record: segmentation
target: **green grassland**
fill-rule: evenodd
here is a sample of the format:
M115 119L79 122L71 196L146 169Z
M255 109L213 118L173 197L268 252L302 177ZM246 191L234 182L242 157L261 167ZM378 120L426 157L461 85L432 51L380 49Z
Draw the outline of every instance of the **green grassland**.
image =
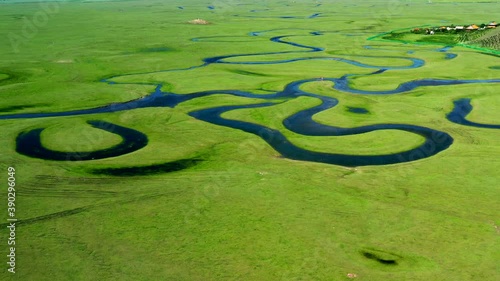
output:
M219 94L191 100L172 108L143 108L113 113L31 119L0 120L0 175L3 219L7 219L7 166L16 167L17 198L16 275L9 273L5 262L0 280L347 280L347 273L357 273L357 280L380 281L392 280L439 281L498 280L499 234L500 130L461 126L445 119L457 98L471 98L474 109L467 119L478 123L499 124L500 84L483 84L423 87L398 95L364 95L339 92L327 80L304 84L302 90L339 99L339 105L314 116L317 122L348 128L382 123L419 125L446 132L454 138L453 146L432 157L400 164L354 168L284 159L258 136L196 120L188 115L190 111L226 105L259 104L263 101ZM407 81L427 78L450 79L499 79L499 57L458 46L449 51L459 55L450 61L434 50L442 46L366 40L367 38L400 28L447 22L485 22L496 18L498 2L449 1L351 1L177 1L78 1L44 2L0 1L0 114L55 112L92 108L137 99L154 91L153 83L163 83L163 90L183 94L208 90L235 89L263 94L280 90L294 80L360 74L349 81L352 88L367 90L390 90ZM346 137L308 137L285 130L282 120L292 114L320 103L316 98L302 97L270 107L236 110L225 113L223 117L257 123L282 131L296 146L316 151L355 154L382 154L414 148L423 142L423 138L400 131L386 130ZM19 133L37 128L48 128L41 134L44 147L61 151L91 151L113 146L121 140L117 135L90 127L87 120L103 120L145 133L150 141L145 148L123 156L91 161L52 161L30 158L16 153L16 138ZM394 70L372 76L361 75L376 71L337 61L314 60L262 65L215 64L187 71L165 72L160 71L201 65L203 58L233 54L302 50L293 46L273 43L269 37L295 34L285 40L325 49L321 52L233 58L229 61L268 61L306 57L339 57L375 65L408 66L410 62L395 57L414 57L425 60L423 68ZM112 176L92 172L99 169L154 166L186 159L198 159L196 165L180 171L131 176ZM25 26L46 8L47 20L22 34ZM6 262L8 229L2 225L0 250ZM347 111L348 106L366 108L369 114L357 114ZM193 25L186 23L198 17L209 21L210 25ZM130 84L106 84L101 79L127 74L111 80ZM248 33L274 29L254 38ZM322 36L309 36L308 31L324 31ZM191 38L227 36L195 41ZM318 18L307 18L314 13L322 13Z
M460 46L474 48L478 49L484 52L492 53L498 55L500 54L500 29L492 29L490 30L471 31L473 32L465 31L456 33L443 31L445 32L436 31L436 33L432 35L427 35L424 33L416 34L410 31L402 31L400 30L372 37L372 39L378 39L387 40L405 43L426 44L434 44L452 46Z

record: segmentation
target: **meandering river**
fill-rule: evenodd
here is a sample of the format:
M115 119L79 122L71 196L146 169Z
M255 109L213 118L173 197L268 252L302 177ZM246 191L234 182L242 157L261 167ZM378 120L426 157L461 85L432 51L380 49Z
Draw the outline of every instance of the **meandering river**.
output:
M189 94L179 94L162 90L163 84L143 83L118 83L113 80L118 77L159 72L187 72L193 69L207 67L213 64L229 64L250 65L283 64L298 61L306 61L323 60L349 64L361 68L375 69L372 73L362 74L368 77L375 76L385 72L419 68L425 65L425 61L419 58L402 56L356 56L406 60L412 63L407 66L390 66L369 64L339 56L306 56L298 58L266 61L235 61L231 59L284 54L302 54L324 52L323 47L309 46L290 41L295 35L282 35L268 38L271 42L293 46L298 50L220 55L203 59L201 64L181 69L172 69L152 72L118 75L102 79L102 83L115 84L131 84L154 85L155 89L151 94L139 99L121 103L116 103L96 108L52 113L29 113L0 115L0 120L74 116L117 112L149 107L174 107L186 101L217 94L230 95L254 99L261 99L262 103L244 105L215 107L189 112L189 115L202 121L243 131L259 136L284 157L302 161L318 162L352 167L356 166L396 164L430 157L447 149L453 142L452 136L436 129L408 124L380 124L351 128L344 128L319 123L313 120L314 115L338 105L338 99L301 90L301 85L319 80L319 78L309 78L291 82L282 90L267 94L257 94L244 91L223 89L219 90L194 92ZM363 134L379 130L398 130L421 136L425 139L419 146L408 150L380 155L357 155L317 152L298 147L289 141L281 131L264 126L248 122L223 118L222 114L229 111L247 108L269 108L277 104L295 99L302 96L320 99L321 104L298 112L282 120L285 128L298 134L313 136L339 136ZM123 139L122 143L108 149L90 152L63 152L50 150L43 147L40 138L43 128L20 133L17 139L17 151L24 155L48 160L79 161L117 157L137 150L147 145L148 138L140 132L103 121L90 121L89 125L120 135ZM349 82L354 73L347 73L340 77L322 77L320 80L333 82L333 88L342 92L366 95L390 95L408 92L420 87L427 87L482 83L500 83L500 79L418 79L402 83L392 90L371 91L352 88ZM491 129L499 129L500 125L479 124L466 120L466 116L473 110L469 98L456 101L454 110L447 115L448 120L463 125ZM228 36L192 38L198 42L228 39ZM452 48L446 47L433 51L445 53L445 59L454 59L458 55L447 52ZM248 38L263 36L268 32L276 30L250 32ZM310 31L309 36L322 36L325 31ZM363 108L357 108L352 112L367 113ZM365 48L377 52L377 48L365 45ZM235 36L236 40L241 40L241 36ZM316 14L311 17L321 16Z

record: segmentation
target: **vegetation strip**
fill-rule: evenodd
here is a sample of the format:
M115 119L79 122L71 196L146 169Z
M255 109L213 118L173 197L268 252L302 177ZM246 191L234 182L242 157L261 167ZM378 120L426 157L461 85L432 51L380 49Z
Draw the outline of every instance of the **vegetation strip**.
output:
M146 146L148 142L147 136L138 131L120 126L104 121L88 121L87 123L96 128L104 130L121 136L123 140L121 143L110 148L102 150L87 152L64 152L56 151L45 148L41 142L41 134L44 129L35 129L19 134L16 141L16 151L21 154L31 157L45 159L45 160L68 161L84 161L100 159L119 156L136 151Z
M284 90L273 94L265 94L261 95L248 92L233 90L226 90L206 91L180 95L169 92L162 92L162 84L151 84L156 86L155 91L149 96L133 101L92 109L55 113L2 115L0 119L33 118L65 116L99 113L115 112L146 107L174 107L183 102L201 97L224 94L250 98L256 98L268 100L279 99L292 99L302 96L314 97L322 100L322 105L302 111L288 118L284 122L287 128L300 134L320 136L335 136L367 133L372 131L392 129L401 130L420 135L426 138L425 142L419 146L410 150L384 155L362 156L325 153L319 153L299 148L289 142L284 135L279 132L259 125L233 120L222 119L219 115L228 110L269 106L274 103L231 107L223 107L192 112L189 115L204 121L241 130L261 136L265 141L285 157L297 160L317 162L347 166L386 165L418 160L432 156L448 148L453 143L453 138L448 134L427 128L402 124L382 124L356 128L346 129L318 124L311 119L313 115L333 107L338 103L336 99L310 93L300 90L300 86L309 82L317 81L317 79L306 79L289 83ZM275 61L257 62L229 62L230 58L276 54L314 52L322 52L323 48L305 45L285 40L288 36L275 36L270 38L271 42L289 45L307 50L228 55L205 58L203 65L168 71L183 71L215 64L276 64L285 63L301 60L313 60L318 59L338 61L365 68L373 68L380 69L366 76L380 74L392 70L417 68L424 65L424 61L419 59L403 57L393 57L412 61L412 66L398 67L367 65L353 60L333 57L313 57ZM128 153L143 147L147 141L143 141L132 149L126 144L120 145L111 149L89 153L65 153L46 150L36 140L43 129L38 129L19 135L17 150L23 154L45 159L60 160L91 160L117 156ZM369 91L354 89L349 85L349 78L353 74L347 74L339 78L321 78L321 80L334 82L334 89L348 93L385 95L404 93L419 87L477 83L500 83L500 79L469 80L461 79L448 80L436 79L425 79L406 82L400 85L395 90L377 91ZM111 78L103 79L103 83L118 84L111 80L120 76L116 76ZM267 139L261 135L262 130L269 132L273 136ZM310 32L311 36L322 35L318 32ZM264 32L252 32L260 36ZM37 149L28 149L28 144ZM306 132L299 128L310 128ZM122 130L127 129L117 126Z
M128 167L106 168L93 169L89 172L96 175L125 176L141 176L159 174L175 172L184 170L195 166L204 161L201 159L192 158L194 159L183 159L161 164L152 165L146 166Z

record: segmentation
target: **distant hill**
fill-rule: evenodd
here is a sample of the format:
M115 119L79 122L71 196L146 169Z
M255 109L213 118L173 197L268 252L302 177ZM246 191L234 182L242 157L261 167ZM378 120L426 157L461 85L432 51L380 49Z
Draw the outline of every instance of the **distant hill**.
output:
M498 50L500 50L500 28L491 31L471 41L467 42L469 44L480 46L486 48Z

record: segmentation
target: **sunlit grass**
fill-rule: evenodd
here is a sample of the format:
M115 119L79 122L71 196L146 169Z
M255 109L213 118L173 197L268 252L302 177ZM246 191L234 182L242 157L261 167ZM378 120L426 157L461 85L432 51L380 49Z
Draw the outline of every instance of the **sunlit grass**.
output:
M16 166L18 218L26 223L18 225L17 272L14 277L0 272L0 280L348 280L347 273L356 273L359 280L496 280L498 255L499 130L465 127L445 120L457 98L471 98L474 109L467 119L478 123L498 124L498 85L487 84L423 87L399 95L358 95L333 90L331 82L320 80L302 85L304 91L338 99L340 104L313 117L316 122L348 128L377 124L412 124L446 132L455 139L451 147L435 156L401 164L352 168L284 159L258 136L194 119L188 113L210 107L259 103L263 100L220 95L194 99L174 107L148 108L84 116L31 119L0 120L0 167ZM208 90L239 90L270 95L296 80L359 74L349 80L351 88L367 90L390 90L407 81L429 78L446 79L492 79L500 76L498 58L458 46L449 51L459 56L447 61L442 53L434 51L442 45L417 45L365 40L371 36L399 28L446 22L482 22L496 18L495 3L465 3L470 1L395 1L323 1L320 7L313 1L244 2L226 1L146 1L74 1L52 2L59 10L49 15L47 22L24 39L23 28L42 8L42 3L26 1L0 1L0 78L0 114L65 111L99 107L140 98L154 92L155 85L137 85L132 83L163 83L163 91L184 94ZM381 154L409 149L420 144L423 138L406 132L382 131L347 137L307 137L288 131L281 122L289 115L318 104L317 98L301 97L271 107L230 111L222 116L257 123L282 131L296 146L317 151L354 154ZM137 130L149 136L147 147L123 156L93 161L58 162L31 158L15 153L18 133L35 128L47 128L41 137L45 146L58 151L95 150L114 146L121 138L85 124L85 120L102 120ZM375 65L408 66L408 60L384 57L413 57L425 60L423 68L390 71L374 76L362 76L375 71L337 61L313 60L271 65L215 64L191 70L167 71L201 65L204 58L235 54L306 50L269 41L269 37L295 34L285 40L325 48L323 52L241 57L229 61L268 61L306 57L340 57ZM192 168L173 172L121 177L91 174L94 169L153 166L184 159L199 159ZM347 106L367 109L368 115L347 112ZM211 25L191 25L186 22L200 17ZM131 84L106 84L99 80L116 76L111 81ZM311 36L310 31L323 31L325 35ZM266 31L258 36L250 36L249 32ZM16 34L22 41L10 41ZM317 12L318 18L307 19Z

